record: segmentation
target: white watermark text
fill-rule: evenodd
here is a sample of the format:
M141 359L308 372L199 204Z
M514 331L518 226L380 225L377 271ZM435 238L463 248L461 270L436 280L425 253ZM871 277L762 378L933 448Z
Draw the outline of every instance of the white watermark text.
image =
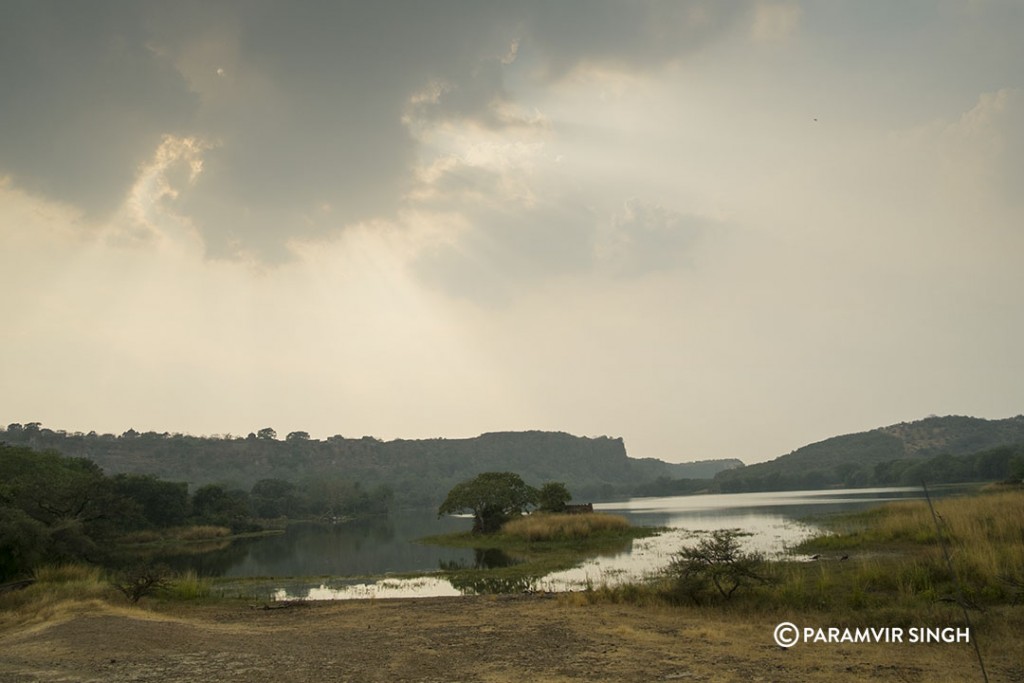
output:
M800 643L811 644L829 644L896 643L919 644L939 643L946 644L970 643L970 629L966 627L865 627L851 628L829 627L800 627L790 622L782 622L776 626L773 634L775 641L779 646L788 648Z

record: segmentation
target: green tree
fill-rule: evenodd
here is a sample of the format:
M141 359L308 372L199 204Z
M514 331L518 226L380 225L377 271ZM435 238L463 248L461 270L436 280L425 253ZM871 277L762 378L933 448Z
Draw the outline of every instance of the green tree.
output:
M269 427L259 429L256 435L259 439L268 440L275 440L277 436L276 430Z
M761 574L766 559L759 553L742 551L739 538L745 534L737 529L720 529L712 532L711 537L702 539L696 546L683 548L674 559L667 570L673 581L673 593L678 597L686 596L699 605L705 597L728 599L741 587L753 583L765 583L769 579Z
M83 458L66 458L54 452L36 452L24 447L14 447L0 444L0 556L4 556L0 573L8 576L26 571L40 561L57 562L97 556L103 551L102 541L115 531L119 521L138 512L138 505L115 494L111 483L96 464Z
M249 518L249 496L247 492L238 490L229 491L217 484L210 484L200 487L193 496L191 503L193 515L201 521L209 523L229 525L233 528Z
M566 505L572 498L571 494L563 482L548 482L543 485L538 493L539 509L545 512L562 512L566 509Z
M47 527L18 509L0 505L0 582L14 578L20 574L25 574L29 569L38 564L45 558L51 543Z
M279 479L269 478L258 481L251 489L251 504L256 516L264 518L275 518L285 516L295 516L301 513L297 493L296 486L290 482Z
M1013 483L1016 482L1024 482L1024 454L1013 457L1008 464L1008 475L1006 481Z
M451 489L438 511L438 516L470 512L474 515L474 533L492 533L499 530L503 523L514 516L521 515L529 506L537 504L539 492L524 482L519 475L508 472L488 472L479 475L472 479L461 482Z
M184 524L189 512L189 498L186 483L162 481L151 475L117 474L113 480L115 492L124 498L135 501L141 509L146 525L158 527L169 527Z

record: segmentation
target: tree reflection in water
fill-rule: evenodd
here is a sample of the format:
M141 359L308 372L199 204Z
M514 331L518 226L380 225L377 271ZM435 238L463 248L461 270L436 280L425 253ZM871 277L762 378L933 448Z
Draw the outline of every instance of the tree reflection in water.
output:
M451 561L441 560L439 564L442 571L455 571L469 569L490 569L507 567L521 564L522 560L517 559L509 555L499 548L473 548L474 560L472 565L462 561Z

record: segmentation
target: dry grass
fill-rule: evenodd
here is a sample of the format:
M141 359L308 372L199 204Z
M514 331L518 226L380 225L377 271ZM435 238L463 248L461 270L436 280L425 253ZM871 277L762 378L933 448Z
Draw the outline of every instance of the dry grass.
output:
M630 528L630 524L624 517L600 513L576 514L553 514L536 513L507 522L502 528L501 534L529 541L548 541L572 539L585 539L597 535L612 532L620 532Z
M115 598L116 593L106 581L102 568L83 564L61 564L38 567L33 573L35 583L21 590L0 594L0 626L33 622L59 620L62 616L79 608L83 604L93 604Z
M0 630L15 626L21 628L35 624L59 622L85 611L91 612L128 609L123 595L117 591L102 568L94 565L68 563L40 566L33 571L34 583L23 589L0 594ZM171 578L161 596L173 602L210 598L213 580L198 576L193 570Z
M904 598L916 596L937 599L948 597L955 589L930 510L925 501L909 501L889 504L845 519L834 534L804 544L805 550L848 551L857 560L849 564L857 569L854 575L866 592L891 591ZM942 499L934 503L941 533L956 573L969 600L991 604L1024 600L1024 489L1009 489L974 496Z

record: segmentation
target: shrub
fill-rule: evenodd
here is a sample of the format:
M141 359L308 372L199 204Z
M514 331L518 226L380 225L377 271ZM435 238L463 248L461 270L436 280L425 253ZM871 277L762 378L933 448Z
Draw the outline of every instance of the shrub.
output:
M117 572L111 580L111 584L126 596L130 603L135 604L143 597L154 594L168 585L170 575L170 571L162 565L138 564Z
M683 548L674 558L667 570L672 581L671 597L687 597L697 604L707 599L730 599L740 587L754 583L766 583L770 580L761 573L765 565L763 554L741 551L739 539L745 534L735 529L713 531L711 537L702 539L696 546Z

